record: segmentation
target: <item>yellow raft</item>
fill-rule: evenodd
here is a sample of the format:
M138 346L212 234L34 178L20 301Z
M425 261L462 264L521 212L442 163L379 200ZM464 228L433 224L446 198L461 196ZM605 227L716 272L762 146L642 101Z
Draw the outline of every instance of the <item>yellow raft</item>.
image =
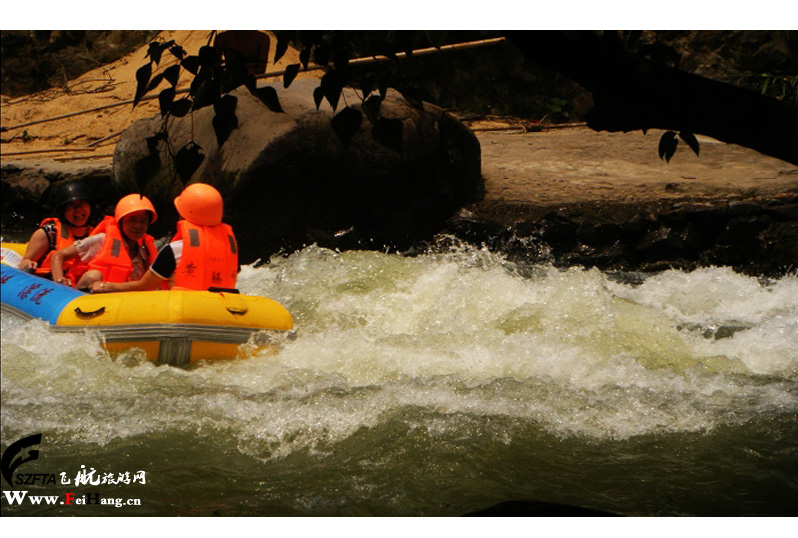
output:
M179 290L88 294L15 269L16 253L24 252L25 245L2 243L3 260L0 290L2 297L2 310L27 318L39 318L49 322L55 331L69 331L98 330L110 354L139 347L154 361L179 366L202 360L234 358L271 345L274 336L293 329L293 319L284 307L269 298L222 292Z

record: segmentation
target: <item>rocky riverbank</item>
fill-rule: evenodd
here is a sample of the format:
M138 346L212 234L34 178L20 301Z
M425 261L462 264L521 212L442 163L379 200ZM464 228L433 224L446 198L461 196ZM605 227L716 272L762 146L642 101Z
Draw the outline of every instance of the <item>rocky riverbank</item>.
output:
M692 269L699 266L727 265L747 274L781 275L798 269L798 167L747 149L700 137L700 157L681 146L669 164L659 159L657 151L659 132L617 134L592 132L584 127L540 132L506 131L479 131L486 190L485 200L462 211L448 223L448 230L461 239L502 251L511 257L563 266L576 265L623 271L655 271L670 268Z
M471 124L480 141L486 192L484 200L461 209L440 232L506 253L510 258L565 266L578 265L618 271L657 271L673 267L687 269L710 265L727 265L747 274L775 276L797 271L798 265L798 167L742 148L702 138L700 157L681 147L669 164L657 158L658 133L601 134L580 127L534 132L505 130L513 125L505 119ZM45 211L35 194L41 195L52 181L83 177L93 185L102 209L111 207L115 199L111 187L112 164L109 158L90 163L59 163L43 159L8 162L2 161L3 208L1 225L5 234L32 229ZM362 248L346 234L316 234L307 239L332 248Z

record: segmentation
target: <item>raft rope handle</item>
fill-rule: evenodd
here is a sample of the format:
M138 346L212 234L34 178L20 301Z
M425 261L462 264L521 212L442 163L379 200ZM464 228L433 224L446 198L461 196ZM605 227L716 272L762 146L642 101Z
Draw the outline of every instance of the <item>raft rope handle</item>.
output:
M80 307L76 307L74 311L79 319L92 319L97 317L105 313L105 307L102 307L97 310L90 312L85 312L80 309Z

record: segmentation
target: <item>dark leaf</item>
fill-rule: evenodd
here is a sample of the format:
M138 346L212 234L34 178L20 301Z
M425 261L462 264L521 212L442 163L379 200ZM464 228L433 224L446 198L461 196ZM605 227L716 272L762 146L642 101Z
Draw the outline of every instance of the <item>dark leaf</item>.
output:
M250 92L256 97L273 112L278 113L284 113L279 101L279 99L276 90L270 86L266 86L262 88L249 88Z
M225 65L221 75L223 92L228 93L241 86L248 83L249 76L247 70L243 57L234 51L225 52Z
M187 144L177 152L174 158L176 170L181 181L186 184L202 163L205 157L200 146L192 141Z
M354 136L358 131L362 122L362 113L354 108L347 106L340 112L333 117L331 123L333 129L340 139L344 146L348 148L351 141Z
M179 79L180 71L180 64L175 64L164 70L163 75L164 79L172 85L173 87L177 85Z
M332 107L334 112L337 108L338 104L343 87L341 81L336 72L332 71L325 74L320 81L320 87L324 96Z
M314 101L317 109L318 110L324 98L324 93L321 87L318 87L314 89L313 94Z
M224 144L231 134L238 126L238 119L234 112L227 111L223 113L217 113L212 120L212 124L216 137L218 146L220 147Z
M333 62L335 69L339 72L344 72L349 65L350 55L348 51L344 49L340 50L337 50L333 57Z
M194 55L188 56L181 60L180 65L192 74L196 76L199 71L200 65L199 57Z
M133 171L134 177L139 193L145 192L146 185L157 175L161 167L160 157L157 153L148 155L137 160L133 167Z
M183 98L176 101L174 101L170 107L170 114L176 117L183 117L191 111L193 102L188 98Z
M135 107L144 95L146 94L147 88L152 71L151 63L148 63L136 70L137 88L134 99L133 107Z
M181 46L177 45L173 45L169 50L171 54L179 60L182 60L186 55L185 51Z
M207 45L200 48L198 52L199 62L202 67L207 67L213 69L217 68L221 63L221 59L219 50L212 46L207 46Z
M326 66L329 62L330 55L331 51L329 45L323 44L313 49L313 60L315 64L322 66Z
M161 91L158 98L161 115L163 117L167 115L170 111L174 100L175 94L175 90L172 86Z
M694 152L699 157L699 142L693 134L689 132L680 131L679 136Z
M382 116L377 122L372 129L372 136L378 143L397 152L401 155L403 146L402 142L403 134L403 122L398 119L388 119Z
M147 88L145 93L148 93L157 87L164 78L164 75L161 73L152 78L148 84Z
M148 51L145 56L150 58L156 65L160 63L162 53L165 48L163 43L155 42L151 42L148 47Z
M380 109L383 98L373 95L363 102L362 108L366 115L370 123L376 124L380 117Z
M235 114L238 98L232 95L223 95L214 105L214 110L216 114L228 115Z
M288 88L299 72L300 68L300 64L293 64L286 67L284 76L283 80L283 84L284 88Z
M208 77L210 78L205 78L196 90L192 110L197 110L214 104L221 98L221 84L217 79Z
M283 35L278 35L277 42L275 48L275 54L273 62L276 64L285 53L289 45L289 39L282 36Z
M675 152L679 141L675 138L676 134L674 131L667 131L662 136L660 140L658 149L660 158L666 160L667 163Z
M300 62L305 69L307 69L310 60L311 50L310 48L305 48L300 52L299 57Z

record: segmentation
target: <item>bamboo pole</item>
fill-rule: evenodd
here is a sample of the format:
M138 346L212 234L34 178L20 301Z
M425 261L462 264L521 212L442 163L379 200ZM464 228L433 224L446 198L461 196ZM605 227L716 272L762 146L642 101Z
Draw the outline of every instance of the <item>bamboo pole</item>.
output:
M124 129L122 130L117 132L113 134L97 140L85 145L86 148L93 148L103 142L107 141L116 137L120 136L125 130Z
M77 116L132 104L134 99L124 101L53 117L33 121L7 127L0 127L0 132L5 132L43 123L65 119ZM419 49L412 52L412 56L422 56L436 53L470 49L504 42L505 38L496 38L451 45L445 45L438 48L433 47L424 49ZM391 60L385 56L372 56L350 60L350 65L366 65ZM262 74L255 78L262 79L278 77L286 74L286 69ZM323 66L310 66L298 72L306 72L327 69L328 65ZM144 96L139 102L143 102L157 99L158 95ZM396 53L397 59L403 59L409 56L406 52ZM176 95L188 92L189 88L176 89Z
M87 148L70 148L48 149L30 150L26 151L10 152L3 152L2 157L11 156L28 155L32 154L47 153L55 153L78 152L93 152L95 148Z

